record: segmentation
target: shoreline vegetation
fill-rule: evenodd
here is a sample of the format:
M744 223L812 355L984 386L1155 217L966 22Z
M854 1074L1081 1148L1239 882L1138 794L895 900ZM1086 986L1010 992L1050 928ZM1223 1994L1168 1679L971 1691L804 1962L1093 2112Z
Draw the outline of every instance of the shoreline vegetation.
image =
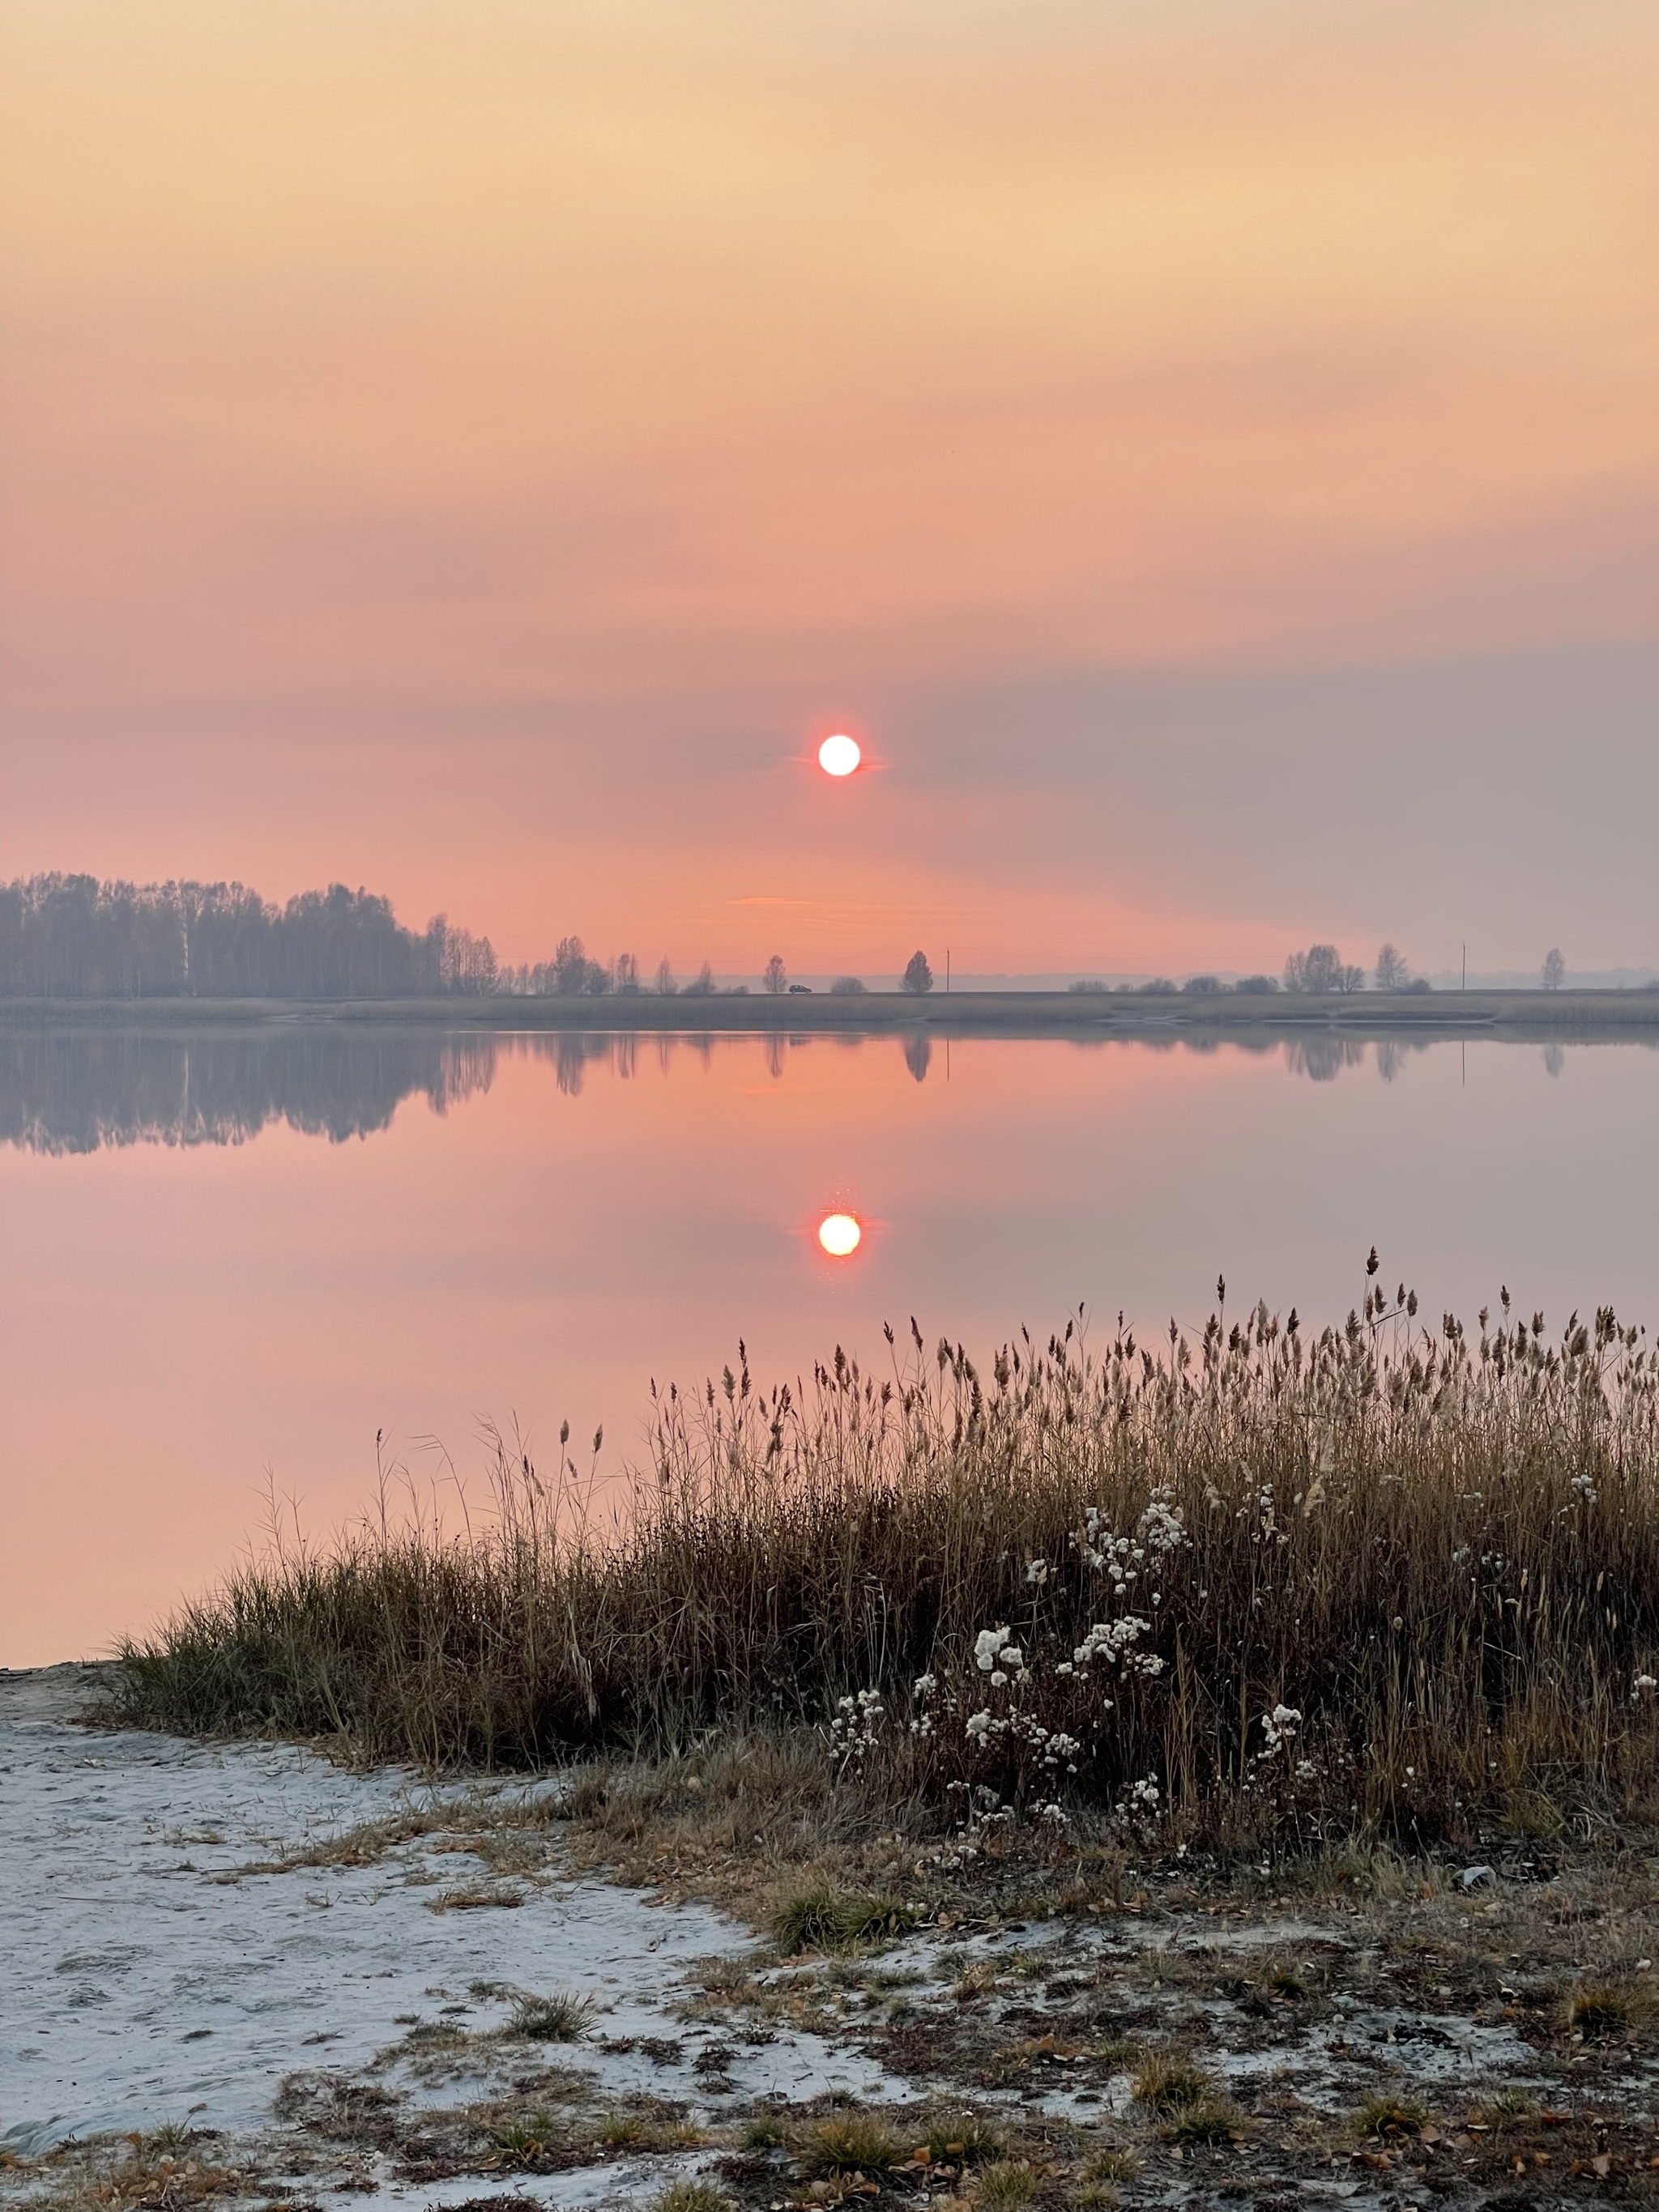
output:
M914 1031L982 1036L1100 1038L1182 1035L1200 1038L1292 1036L1322 1028L1362 1038L1409 1033L1425 1037L1495 1036L1524 1042L1567 1035L1590 1042L1659 1030L1659 990L1559 988L1352 994L1197 994L1156 990L890 992L764 994L506 994L378 998L0 997L0 1027L141 1027L149 1031L317 1025L499 1032L565 1031L605 1035L878 1035Z
M853 973L810 986L792 977L781 953L772 952L756 980L718 981L708 960L690 978L678 977L666 954L648 975L632 951L597 959L574 933L560 938L550 959L515 966L500 962L490 941L436 915L421 933L399 923L389 898L337 883L274 904L237 882L134 884L56 872L0 884L0 1007L84 1011L92 1019L160 1004L189 1019L281 1018L315 1008L321 1018L480 1022L494 1026L757 1031L1030 1024L1030 1034L1148 1023L1160 1026L1310 1022L1359 1017L1390 1028L1516 1018L1577 1029L1588 1020L1659 1024L1659 976L1618 988L1567 987L1569 971L1559 946L1541 960L1538 990L1437 991L1392 941L1382 944L1370 969L1348 962L1333 942L1290 951L1279 975L1198 973L1115 983L1082 975L1064 989L951 990L948 954L943 989L925 949L910 954L895 990L875 990Z
M1492 1832L1591 1839L1651 1820L1659 1776L1659 1352L1607 1310L1551 1337L1540 1316L1481 1312L1477 1335L1380 1285L1372 1254L1363 1307L1318 1334L1259 1305L1234 1318L1222 1285L1203 1336L1085 1344L1078 1322L1039 1346L1023 1333L982 1370L962 1346L911 1328L879 1377L837 1352L804 1384L757 1390L744 1359L695 1395L655 1391L650 1455L621 1508L605 1514L565 1433L553 1470L498 1437L490 1496L446 1527L435 1503L386 1477L375 1516L320 1547L285 1534L118 1657L112 1711L124 1723L194 1735L322 1739L351 1759L530 1771L593 1759L636 1774L727 1763L811 1796L824 1837L880 1823L936 1842L960 1866L1034 1852L1285 1860L1351 1847L1468 1848Z

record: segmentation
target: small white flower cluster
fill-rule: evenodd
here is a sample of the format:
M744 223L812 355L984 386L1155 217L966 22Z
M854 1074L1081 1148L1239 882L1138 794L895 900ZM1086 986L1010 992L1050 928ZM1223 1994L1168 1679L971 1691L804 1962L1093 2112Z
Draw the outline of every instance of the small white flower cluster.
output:
M963 1716L967 1746L986 1754L1000 1746L1003 1755L1015 1757L1027 1776L1074 1777L1089 1752L1087 1741L1061 1728L1048 1729L1031 1712L1042 1667L1048 1667L1056 1680L1089 1674L1098 1657L1123 1676L1156 1679L1166 1672L1166 1661L1151 1648L1155 1623L1144 1613L1126 1612L1117 1620L1095 1622L1067 1660L1029 1659L1007 1626L981 1630L973 1644L975 1670L985 1681L984 1703ZM1121 1603L1140 1582L1157 1583L1167 1564L1192 1541L1171 1488L1156 1489L1129 1535L1115 1533L1098 1507L1090 1507L1072 1540ZM1121 1809L1122 1818L1143 1820L1162 1814L1160 1785L1152 1776L1129 1790ZM1024 1560L1024 1581L1033 1593L1042 1593L1054 1571L1049 1559L1039 1555ZM1059 1806L1039 1798L1031 1809L1036 1818L1062 1819ZM1155 1608L1164 1593L1152 1587L1141 1595L1141 1602ZM1111 1713L1115 1700L1109 1696L1097 1700L1100 1713Z
M933 1674L927 1673L917 1677L913 1685L913 1695L920 1701L921 1709L908 1723L908 1731L913 1736L926 1737L933 1734L933 1723L927 1704L937 1691L937 1680Z
M1271 1757L1293 1741L1304 1717L1301 1710L1289 1707L1280 1703L1272 1711L1262 1716L1265 1742L1264 1757Z
M1117 1536L1105 1525L1099 1508L1091 1507L1085 1510L1085 1526L1077 1540L1085 1559L1093 1571L1107 1572L1119 1595L1139 1579L1139 1567L1144 1558L1144 1547L1137 1550L1129 1536Z
M967 1717L963 1730L969 1743L982 1746L997 1738L1008 1737L1016 1742L1024 1742L1039 1753L1045 1765L1055 1771L1063 1764L1068 1774L1077 1773L1076 1759L1083 1747L1079 1741L1062 1731L1050 1731L1032 1716L1016 1708L999 1716L988 1706Z
M1653 1674L1643 1674L1635 1677L1632 1686L1631 1698L1632 1703L1639 1702L1644 1695L1650 1695L1658 1686Z
M1138 1532L1147 1553L1154 1559L1165 1559L1186 1545L1188 1540L1181 1510L1171 1504L1172 1492L1166 1485L1155 1490L1138 1524Z
M842 1697L831 1721L830 1754L832 1764L843 1772L848 1765L860 1762L877 1744L884 1709L879 1692L873 1689L860 1690L855 1697Z
M939 1864L952 1869L979 1856L981 1841L993 1828L1012 1826L1015 1817L1013 1807L1002 1805L998 1792L983 1784L972 1785L958 1781L946 1785L950 1790L963 1792L969 1800L963 1826L953 1848L939 1855Z
M1073 1656L1074 1666L1085 1668L1098 1656L1104 1656L1110 1664L1153 1678L1164 1672L1164 1661L1155 1653L1143 1653L1133 1650L1143 1634L1150 1633L1152 1624L1139 1616L1129 1614L1115 1622L1093 1624Z
M1012 1632L1005 1626L995 1630L982 1630L976 1638L975 1650L975 1663L980 1671L989 1675L992 1687L1005 1686L1011 1674L1018 1674L1024 1669L1024 1661L1022 1649L1012 1640Z
M1084 1528L1076 1540L1091 1568L1106 1572L1120 1594L1133 1584L1148 1565L1168 1559L1189 1541L1181 1509L1170 1503L1173 1493L1167 1485L1159 1486L1139 1516L1133 1536L1115 1534L1106 1523L1099 1508L1086 1508Z
M1276 1504L1272 1484L1265 1484L1261 1488L1255 1500L1240 1508L1237 1518L1246 1518L1253 1510L1259 1516L1260 1525L1252 1539L1256 1543L1277 1543L1282 1547L1289 1541L1288 1534L1279 1527L1276 1517Z
M1063 1731L1054 1731L1048 1736L1042 1753L1044 1765L1056 1769L1063 1763L1067 1774L1077 1773L1076 1761L1083 1748L1079 1741Z
M1571 1478L1569 1487L1574 1492L1577 1502L1593 1506L1597 1501L1597 1492L1592 1477L1587 1474L1578 1474Z
M1155 1777L1149 1775L1131 1784L1124 1796L1115 1808L1114 1817L1119 1823L1126 1825L1150 1824L1157 1820L1162 1808L1162 1793Z

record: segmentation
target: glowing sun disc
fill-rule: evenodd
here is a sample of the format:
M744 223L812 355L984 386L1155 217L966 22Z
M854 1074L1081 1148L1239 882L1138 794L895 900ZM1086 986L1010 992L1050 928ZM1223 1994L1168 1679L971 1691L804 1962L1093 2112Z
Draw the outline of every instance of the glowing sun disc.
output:
M856 1217L842 1212L836 1212L829 1215L818 1224L817 1236L820 1245L827 1255L837 1258L848 1257L860 1243L862 1232Z
M819 748L817 757L821 768L832 777L842 777L851 775L860 765L861 757L860 748L854 738L843 733L828 736Z

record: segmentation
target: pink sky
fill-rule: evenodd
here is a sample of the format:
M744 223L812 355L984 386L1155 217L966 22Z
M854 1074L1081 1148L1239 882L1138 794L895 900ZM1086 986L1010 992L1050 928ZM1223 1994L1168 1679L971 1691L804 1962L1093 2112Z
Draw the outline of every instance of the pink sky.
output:
M1424 963L1529 964L1557 940L1577 965L1659 959L1659 877L1646 850L1659 789L1658 15L1640 4L1079 5L600 6L301 0L278 9L15 0L0 21L0 434L8 523L0 541L0 869L238 876L276 896L334 877L387 889L411 921L442 907L527 958L574 927L597 950L753 969L775 948L796 967L894 969L918 940L979 969L1276 965L1293 939L1397 937ZM867 735L882 770L837 791L799 764L812 738L843 718Z

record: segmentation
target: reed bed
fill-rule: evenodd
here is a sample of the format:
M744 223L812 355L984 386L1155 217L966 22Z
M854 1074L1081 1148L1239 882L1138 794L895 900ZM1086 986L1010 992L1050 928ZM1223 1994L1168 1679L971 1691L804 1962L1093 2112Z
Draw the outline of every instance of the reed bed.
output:
M757 1391L744 1359L698 1395L655 1395L650 1455L620 1510L598 1515L562 1442L556 1475L499 1444L489 1510L458 1528L387 1510L323 1548L278 1542L121 1656L121 1704L129 1720L195 1733L340 1736L362 1754L451 1765L539 1766L599 1748L658 1756L740 1731L814 1729L836 1785L929 1804L969 1839L1011 1821L1289 1841L1366 1831L1456 1837L1492 1813L1541 1828L1629 1816L1653 1798L1659 1641L1659 1354L1608 1310L1549 1339L1541 1316L1482 1316L1475 1340L1449 1315L1434 1331L1374 1285L1345 1326L1314 1334L1261 1306L1230 1323L1223 1285L1203 1337L1087 1345L1080 1318L1040 1346L1023 1334L981 1370L960 1345L892 1340L890 1373L870 1376L840 1352L805 1384Z

